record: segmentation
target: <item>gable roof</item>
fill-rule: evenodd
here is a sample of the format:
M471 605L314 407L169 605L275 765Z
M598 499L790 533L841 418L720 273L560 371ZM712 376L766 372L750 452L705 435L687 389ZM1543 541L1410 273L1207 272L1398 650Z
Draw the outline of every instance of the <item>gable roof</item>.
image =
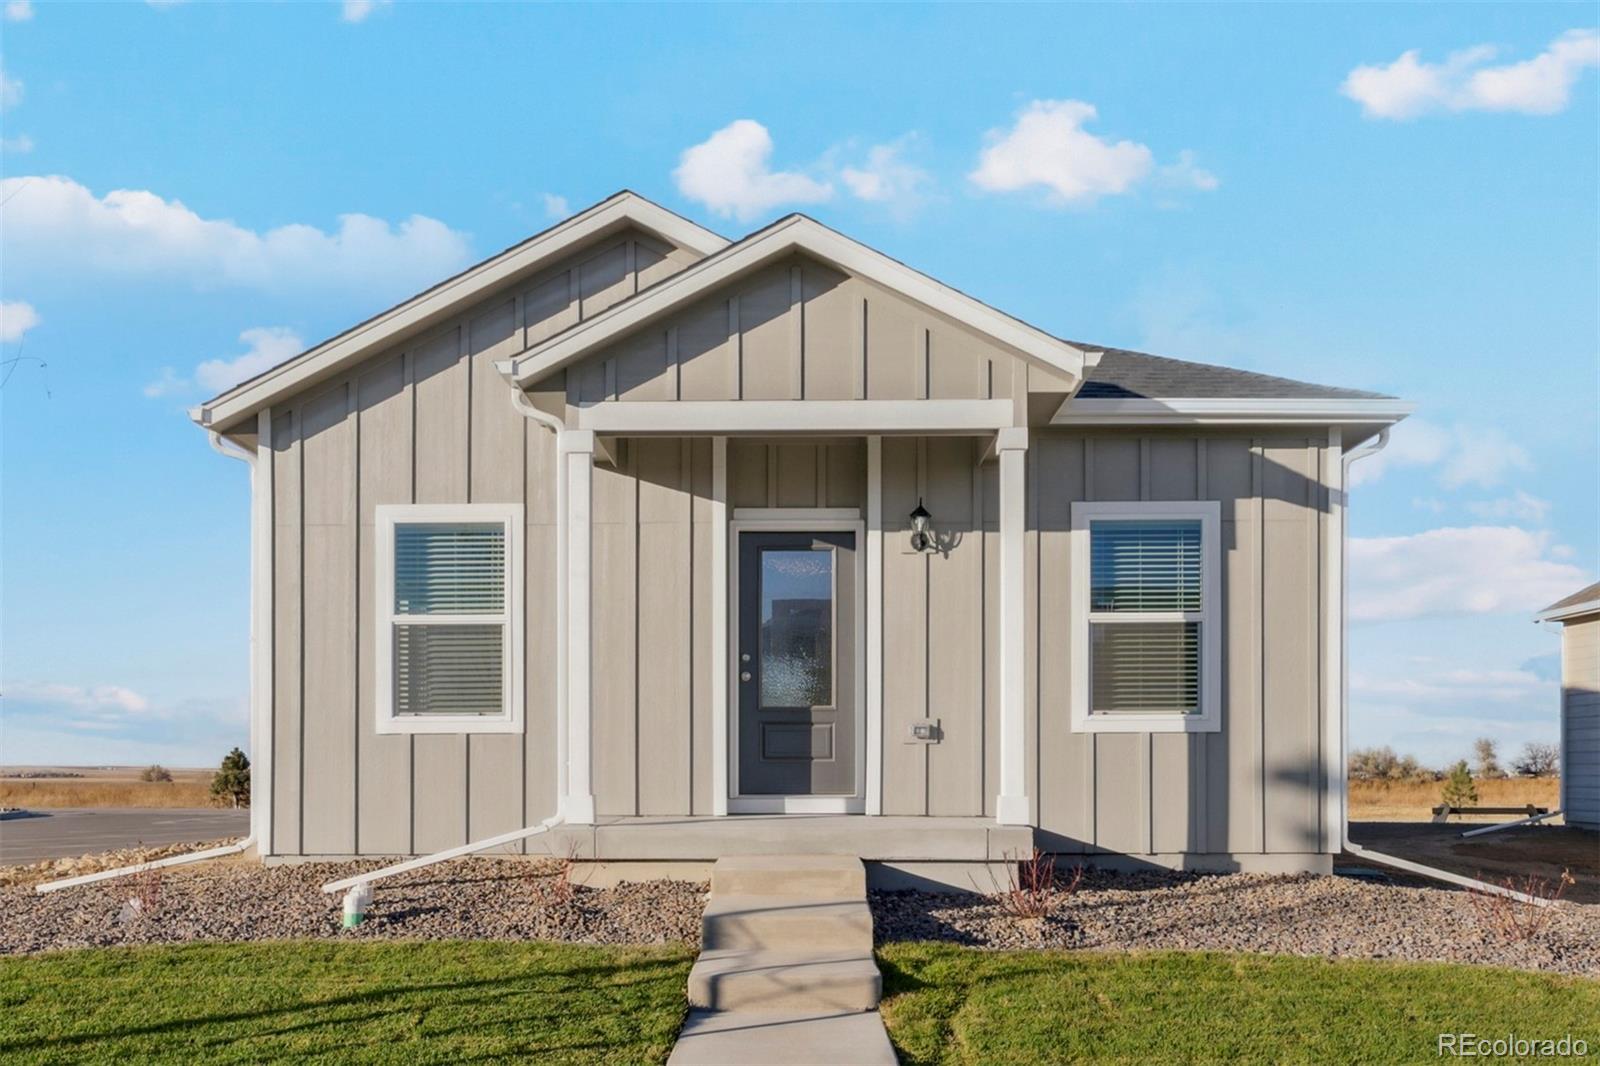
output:
M1077 395L1079 399L1143 399L1204 398L1277 399L1353 399L1394 400L1392 396L1374 392L1327 386L1221 366L1187 361L1124 349L1079 345L1102 353L1099 363L1086 374L1085 382Z
M536 344L496 366L522 388L577 361L607 343L686 304L710 290L794 252L802 252L933 309L989 337L1019 355L1078 381L1093 357L1081 347L1055 337L979 301L803 215L793 213L592 317Z
M727 247L727 239L625 189L555 225L491 257L249 379L190 410L191 419L214 431L228 429L281 397L348 368L383 347L425 329L458 310L461 305L489 289L550 262L583 243L631 225L704 257Z
M1596 582L1565 597L1548 606L1535 617L1539 621L1563 620L1585 614L1600 613L1600 582Z

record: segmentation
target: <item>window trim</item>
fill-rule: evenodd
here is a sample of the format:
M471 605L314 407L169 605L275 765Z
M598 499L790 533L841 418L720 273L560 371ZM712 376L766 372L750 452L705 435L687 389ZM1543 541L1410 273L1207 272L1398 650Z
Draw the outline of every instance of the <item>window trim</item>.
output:
M507 734L524 732L524 546L523 507L519 504L394 504L375 507L375 565L374 598L375 727L377 734ZM414 617L394 612L395 528L402 524L497 523L505 527L507 596L504 621L503 678L504 703L501 714L490 716L434 715L394 715L395 691L393 633L397 621ZM462 624L436 620L419 624ZM481 616L471 616L472 620L481 623Z
M1074 732L1146 733L1180 732L1185 733L1217 732L1221 730L1221 652L1222 646L1220 500L1198 501L1153 501L1075 502L1070 505L1070 611L1071 727ZM1200 693L1197 713L1090 713L1090 667L1091 525L1096 521L1200 521L1201 529ZM1160 621L1185 617L1171 612L1140 614L1137 621Z

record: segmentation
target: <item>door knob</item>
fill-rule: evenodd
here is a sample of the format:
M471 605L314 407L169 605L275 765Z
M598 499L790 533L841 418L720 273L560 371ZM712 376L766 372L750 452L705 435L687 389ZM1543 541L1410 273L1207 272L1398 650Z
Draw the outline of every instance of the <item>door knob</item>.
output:
M740 657L742 662L748 662L752 659L749 653L742 653Z
M750 681L752 676L750 672L746 671L740 673L740 680L746 682Z

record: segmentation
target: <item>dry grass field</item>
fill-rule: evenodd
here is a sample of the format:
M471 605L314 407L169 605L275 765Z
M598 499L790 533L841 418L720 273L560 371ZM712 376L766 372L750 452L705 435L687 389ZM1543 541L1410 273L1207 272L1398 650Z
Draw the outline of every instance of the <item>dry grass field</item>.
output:
M208 789L214 770L169 768L173 778L171 782L146 782L138 779L144 767L8 767L0 768L0 805L37 809L125 807L148 808L199 808L215 806ZM25 778L12 775L41 772L70 773L82 776Z
M1432 818L1431 809L1439 803L1444 781L1413 781L1391 782L1351 781L1349 785L1349 818L1353 821L1428 821ZM1559 805L1559 781L1556 777L1477 780L1478 805L1489 807L1523 806L1529 804L1554 809ZM1451 821L1504 822L1515 816L1454 816Z

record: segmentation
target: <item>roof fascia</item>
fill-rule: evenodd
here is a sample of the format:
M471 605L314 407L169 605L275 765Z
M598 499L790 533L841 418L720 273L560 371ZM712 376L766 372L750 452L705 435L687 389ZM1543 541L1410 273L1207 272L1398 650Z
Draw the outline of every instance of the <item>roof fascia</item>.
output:
M1291 424L1356 424L1393 425L1414 411L1413 404L1391 399L1342 399L1176 398L1164 400L1101 398L1068 398L1057 410L1049 424L1059 426Z
M804 216L793 215L750 236L591 318L497 364L497 368L521 388L578 360L603 345L722 284L798 250L922 304L988 336L1015 353L1081 381L1086 360L1085 351L1011 317Z
M531 270L584 242L633 225L701 256L710 256L729 246L728 240L633 193L624 191L606 200L247 381L190 410L191 419L208 428L223 429L245 418L277 399L337 373L385 345L421 331L451 315L461 304L490 288Z
M1574 604L1547 609L1535 616L1535 620L1540 622L1553 621L1564 621L1579 616L1600 613L1600 599L1594 599Z

